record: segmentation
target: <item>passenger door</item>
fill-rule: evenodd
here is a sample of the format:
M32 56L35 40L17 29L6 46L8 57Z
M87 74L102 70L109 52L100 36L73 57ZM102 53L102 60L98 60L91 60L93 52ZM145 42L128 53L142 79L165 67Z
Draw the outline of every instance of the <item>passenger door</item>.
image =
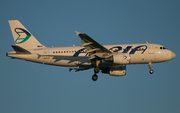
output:
M148 53L150 54L154 54L154 49L152 44L148 44Z
M154 50L154 48L152 44L148 44L148 62L153 62L155 57Z

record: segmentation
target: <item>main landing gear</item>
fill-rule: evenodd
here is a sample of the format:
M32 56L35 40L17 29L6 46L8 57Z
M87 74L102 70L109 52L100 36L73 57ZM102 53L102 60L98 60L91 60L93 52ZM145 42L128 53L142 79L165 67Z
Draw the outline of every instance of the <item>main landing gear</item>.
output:
M92 77L92 80L95 81L99 78L98 77L96 74L97 73L99 73L100 69L101 68L98 67L94 68L94 73L95 73Z
M95 81L99 78L98 77L95 73L92 77L92 80Z
M148 72L151 74L155 73L154 72L152 69L152 65L151 67L152 63L150 62L148 63L150 71Z

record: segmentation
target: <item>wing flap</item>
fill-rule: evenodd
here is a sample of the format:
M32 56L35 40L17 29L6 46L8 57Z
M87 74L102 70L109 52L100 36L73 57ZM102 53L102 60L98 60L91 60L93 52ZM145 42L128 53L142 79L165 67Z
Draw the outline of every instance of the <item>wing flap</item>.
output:
M95 49L88 50L87 53L96 52L94 51L99 51L100 49L99 48L95 48Z
M83 42L85 43L81 42L84 44L80 45L84 47L92 44L94 43L91 42L87 43Z

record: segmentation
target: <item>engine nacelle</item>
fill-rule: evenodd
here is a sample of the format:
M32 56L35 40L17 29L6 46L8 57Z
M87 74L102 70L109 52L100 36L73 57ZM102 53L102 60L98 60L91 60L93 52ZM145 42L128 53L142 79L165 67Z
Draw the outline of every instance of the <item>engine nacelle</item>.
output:
M125 53L122 53L118 54L114 54L113 57L113 63L120 64L129 64L130 60L130 58L129 54Z
M112 62L116 64L129 64L130 60L130 55L127 53L116 53L118 54L113 54L113 56L109 58L106 58L105 61L110 62Z
M126 75L126 66L122 66L120 67L113 67L106 69L102 70L102 73L111 74L109 75L116 76L122 76Z

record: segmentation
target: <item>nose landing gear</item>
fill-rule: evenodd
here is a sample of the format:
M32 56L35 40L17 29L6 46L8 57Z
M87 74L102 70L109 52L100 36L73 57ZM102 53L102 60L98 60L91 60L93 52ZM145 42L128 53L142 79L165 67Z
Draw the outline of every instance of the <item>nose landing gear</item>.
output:
M148 72L151 74L155 73L154 72L152 69Z
M152 63L150 62L148 63L150 71L148 72L151 74L155 73L154 72L152 69L152 65L151 67Z

